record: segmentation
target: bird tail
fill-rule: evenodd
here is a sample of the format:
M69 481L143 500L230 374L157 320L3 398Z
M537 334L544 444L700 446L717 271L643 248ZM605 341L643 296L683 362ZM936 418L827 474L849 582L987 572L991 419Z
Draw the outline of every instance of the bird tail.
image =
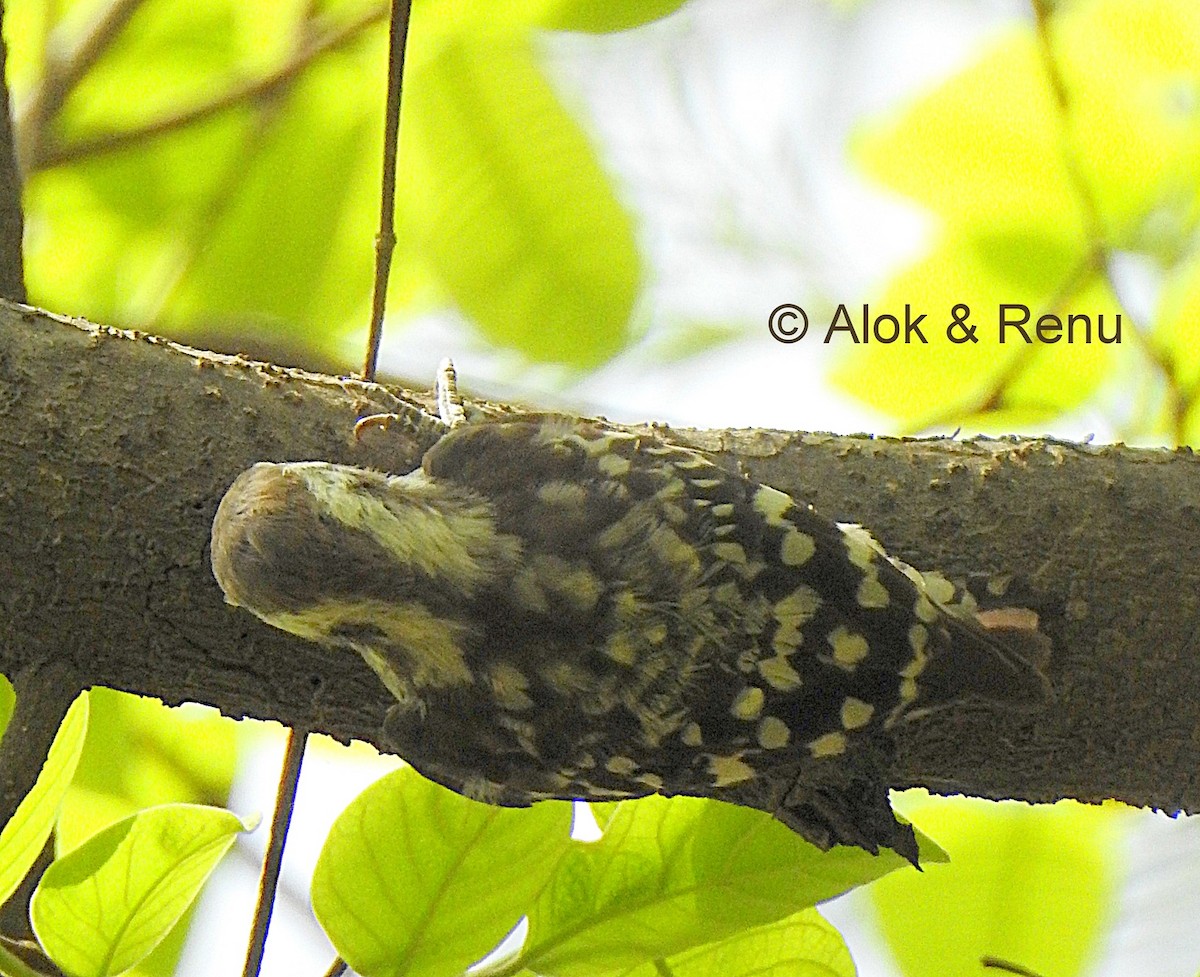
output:
M1054 698L1053 690L1044 670L1050 659L1051 640L1039 630L1037 613L1025 608L1000 608L974 613L970 618L947 612L944 620L951 634L950 648L931 660L919 679L920 697L904 718L914 718L940 707L969 699L977 699L1020 709L1040 709Z

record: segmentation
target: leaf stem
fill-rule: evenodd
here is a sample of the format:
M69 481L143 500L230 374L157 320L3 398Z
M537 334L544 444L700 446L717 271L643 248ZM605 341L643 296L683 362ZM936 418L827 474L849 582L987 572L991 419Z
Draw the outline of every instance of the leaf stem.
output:
M1106 230L1095 192L1084 173L1081 161L1071 142L1071 119L1073 107L1063 70L1055 51L1053 35L1053 12L1050 0L1031 0L1039 53L1059 118L1063 161L1067 175L1081 209L1085 233L1093 258L1107 285L1124 308L1124 317L1129 323L1131 333L1150 365L1161 374L1165 387L1172 436L1176 444L1182 444L1186 436L1186 420L1195 398L1183 388L1174 359L1156 343L1140 324L1133 319L1121 297L1112 265L1113 248Z

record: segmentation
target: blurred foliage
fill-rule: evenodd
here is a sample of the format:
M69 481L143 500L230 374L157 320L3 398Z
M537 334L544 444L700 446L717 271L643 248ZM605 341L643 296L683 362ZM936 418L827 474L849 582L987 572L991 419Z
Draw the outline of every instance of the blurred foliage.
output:
M927 871L895 873L869 889L884 933L905 977L978 977L985 956L1010 961L1038 973L1074 977L1090 972L1108 931L1121 874L1119 837L1131 811L1118 805L1095 807L1068 801L1038 808L1016 802L992 802L962 797L934 798L921 791L908 791L897 806L938 838L949 854L950 865L929 867Z
M267 3L77 2L61 8L36 0L18 0L6 10L7 32L15 38L10 66L22 162L27 171L27 271L31 300L95 318L218 345L263 333L263 353L324 368L357 364L368 315L378 203L386 52L384 0ZM611 32L669 13L683 0L628 0L613 4L567 0L417 0L412 15L402 120L396 253L389 308L411 314L450 303L465 313L489 342L534 358L589 368L609 359L628 342L642 274L630 216L619 203L589 141L558 101L536 60L532 35L539 26Z
M985 54L902 112L876 124L858 141L857 158L870 175L928 208L940 223L929 253L887 284L878 311L894 311L907 303L930 313L929 344L857 347L834 375L839 385L912 429L966 427L1000 430L1044 424L1087 403L1136 398L1141 409L1125 409L1128 439L1187 441L1197 436L1197 363L1193 319L1200 170L1200 10L1190 0L1079 0L1052 17L1043 10L1035 26L1014 30ZM1117 313L1124 319L1120 346L1083 341L1027 344L1013 331L1000 346L997 325L1001 302L1026 304L1035 323L1042 313L1104 315L1110 336ZM1121 298L1119 267L1133 264L1162 282L1161 296L1149 321L1140 321ZM966 302L979 329L980 344L953 345L944 337L954 304Z

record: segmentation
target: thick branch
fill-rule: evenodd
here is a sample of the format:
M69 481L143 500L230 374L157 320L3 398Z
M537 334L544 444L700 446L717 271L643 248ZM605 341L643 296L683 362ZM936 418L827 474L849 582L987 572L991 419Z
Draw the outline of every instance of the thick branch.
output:
M232 717L254 716L375 743L389 696L356 656L336 659L224 605L208 566L209 528L217 503L234 476L255 461L317 459L395 469L413 465L382 431L354 444L350 434L358 414L393 408L398 400L380 386L286 371L4 306L0 308L0 633L0 669L10 675L27 662L59 655L88 681L159 697L210 703ZM1056 648L1050 670L1059 700L1042 714L1026 717L971 707L933 717L904 730L893 783L1032 800L1120 798L1139 805L1200 812L1200 661L1194 636L1200 592L1200 463L1189 453L1037 442L906 441L757 431L674 432L673 436L815 505L829 517L866 523L892 552L915 565L963 578L977 574L1039 612Z

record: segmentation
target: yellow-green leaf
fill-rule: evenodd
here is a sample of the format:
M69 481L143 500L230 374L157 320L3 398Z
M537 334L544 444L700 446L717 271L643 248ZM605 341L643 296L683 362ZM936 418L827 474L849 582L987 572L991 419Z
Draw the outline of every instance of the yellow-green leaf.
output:
M178 803L148 809L110 826L55 862L46 870L31 900L30 914L34 930L43 948L60 968L76 977L110 977L132 968L158 945L192 903L206 879L240 832L251 828L227 810Z
M556 875L529 913L529 931L522 958L525 967L549 977L580 977L621 973L792 914L908 864L887 849L875 857L858 848L840 847L823 853L762 812L697 798L652 796L601 808L596 817L605 830L600 842L576 845L563 860Z
M1090 266L1081 244L1047 231L1041 237L947 235L932 253L896 277L880 299L870 304L869 319L885 312L903 320L907 304L913 317L925 313L920 329L927 342L894 343L862 342L861 306L852 308L859 344L852 343L849 333L837 333L830 344L840 355L829 379L838 387L895 418L907 429L972 427L988 412L1044 420L1077 406L1094 393L1117 357L1128 356L1132 347L1129 327L1123 327L1121 344L1100 343L1099 316L1103 315L1107 337L1111 338L1121 306ZM1068 314L1091 317L1091 342L1086 342L1081 322L1070 343L1064 328L1056 342L1041 342L1035 328L1040 317L1054 311L1066 326ZM969 307L968 321L975 325L978 342L952 343L946 334L959 302ZM1021 328L1001 328L1001 306L1028 308L1028 320ZM1025 313L1015 310L1004 314L1010 323L1017 323Z
M336 821L318 861L312 884L313 911L341 956L363 977L459 973L489 952L518 921L549 878L570 841L571 804L545 801L523 811L476 803L422 778L408 766L382 778L356 798Z
M550 5L550 10L538 21L542 26L550 28L598 33L622 31L660 19L674 12L684 5L687 0L555 0Z
M447 39L437 55L411 74L406 89L400 165L405 225L453 299L491 342L518 350L533 359L589 367L607 360L625 345L642 271L631 224L583 131L562 107L536 61L527 34L507 31L482 38L463 34Z
M12 895L41 852L55 824L81 755L88 723L88 692L79 695L64 717L33 788L21 802L13 816L0 833L0 905Z
M1035 972L1056 977L1076 977L1085 973L1105 933L1113 910L1118 873L1116 854L1123 811L1065 801L1050 807L962 798L923 798L912 791L899 804L915 821L934 833L950 855L950 865L929 867L924 873L898 873L875 884L870 890L886 937L906 977L979 977L981 957L992 956L1017 963Z
M65 802L56 835L59 853L69 851L112 823L145 808L176 802L216 806L226 803L236 766L238 725L211 708L193 704L168 708L159 701L99 687L89 693L89 724L80 765Z
M1054 101L1044 78L1032 32L1025 30L1012 34L945 84L917 100L908 110L880 121L856 143L856 157L867 172L884 184L924 204L951 223L987 230L1033 225L1056 229L1060 236L1082 238L1083 216L1064 161Z
M665 970L654 961L627 973L626 977L660 977L667 972L676 977L810 977L855 977L856 970L848 948L840 933L813 907L776 922L738 932L724 940L707 944L665 959Z
M15 695L11 683L6 676L0 674L0 737L7 728L15 703Z

